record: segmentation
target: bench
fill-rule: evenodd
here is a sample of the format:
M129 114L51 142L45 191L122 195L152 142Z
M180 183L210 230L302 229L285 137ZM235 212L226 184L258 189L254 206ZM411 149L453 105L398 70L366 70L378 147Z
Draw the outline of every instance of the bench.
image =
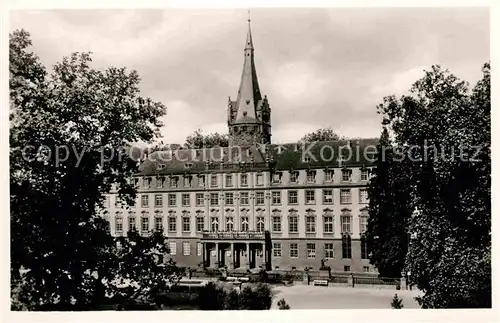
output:
M314 286L328 286L328 280L314 280L313 283Z

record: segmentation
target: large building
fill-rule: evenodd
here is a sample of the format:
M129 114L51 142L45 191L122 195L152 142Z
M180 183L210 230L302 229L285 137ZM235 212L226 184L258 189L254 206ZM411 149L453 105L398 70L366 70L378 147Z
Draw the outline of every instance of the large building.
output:
M362 272L374 271L369 264L367 247L364 237L368 216L367 186L373 161L375 139L346 140L312 143L305 145L295 143L281 145L271 144L271 112L267 97L260 92L254 60L254 48L249 24L245 46L243 70L236 101L228 100L229 147L154 152L142 162L139 173L133 179L138 188L136 206L122 208L116 195L112 191L107 198L107 215L113 235L125 235L128 230L136 230L145 235L159 229L169 238L170 256L180 265L196 267L254 268L264 266L268 269L302 269L306 267L319 268L323 260L335 271Z

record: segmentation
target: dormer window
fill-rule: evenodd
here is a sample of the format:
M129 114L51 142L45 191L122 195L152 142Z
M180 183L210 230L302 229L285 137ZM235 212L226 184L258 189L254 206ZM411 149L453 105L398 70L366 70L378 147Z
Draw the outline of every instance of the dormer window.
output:
M281 182L281 172L277 172L273 174L273 177L272 182L276 184L282 183Z
M325 172L325 182L332 182L334 178L334 171L329 169L326 169Z
M369 177L369 170L365 168L363 169L361 169L361 181L367 181Z
M299 173L296 171L291 171L290 174L290 183L297 183L298 181L298 177Z
M191 169L193 165L192 163L185 163L185 168L187 169Z
M163 164L157 164L156 167L157 170L163 170L165 167L165 165Z
M304 162L306 163L310 163L311 162L311 158L309 156L305 156L304 158Z
M177 183L178 179L176 176L171 176L170 179L170 187L177 187Z
M351 180L351 175L352 171L349 169L342 169L342 181L346 182L350 182Z
M310 183L315 183L315 178L316 172L311 170L312 171L307 171L307 182Z
M151 179L152 178L147 177L146 178L145 177L143 181L144 185L144 188L148 188L150 187Z
M184 187L190 187L191 185L191 176L187 175L188 176L184 176L183 181L184 179Z

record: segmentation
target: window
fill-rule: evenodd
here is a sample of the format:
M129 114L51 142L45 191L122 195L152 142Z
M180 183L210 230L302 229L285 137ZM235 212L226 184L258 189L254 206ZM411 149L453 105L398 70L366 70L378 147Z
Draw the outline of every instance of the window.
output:
M340 203L343 204L350 204L351 202L351 190L349 189L341 189L340 192Z
M193 165L192 163L185 163L184 167L187 169L191 169Z
M247 192L241 192L240 195L240 201L241 205L248 205L249 203L249 193Z
M241 186L247 186L248 184L248 175L246 174L241 174L240 180Z
M149 218L147 217L141 217L141 231L144 232L148 232L149 230Z
M204 194L202 193L196 193L196 206L203 206L204 204Z
M162 231L163 229L163 218L160 216L156 216L155 219L155 231Z
M342 181L347 182L351 181L351 170L345 169L343 169L342 172Z
M272 194L272 204L275 205L281 205L281 191L273 191Z
M295 171L291 172L290 173L290 183L297 183L298 181L298 177L299 173Z
M144 209L145 208L149 207L149 196L147 195L142 195L141 198L141 205Z
M307 171L307 183L315 183L315 175L316 175L315 171Z
M281 182L281 173L279 172L275 172L277 173L273 173L272 182L276 184L282 183Z
M216 232L217 232L219 228L219 223L217 222L219 222L217 217L212 217L211 222L211 231Z
M315 204L315 191L313 190L306 190L305 193L305 198L306 204Z
M315 233L316 229L316 222L315 224L316 217L314 216L309 215L307 216L306 217L306 233Z
M350 272L351 271L350 266L346 265L344 267L344 271L346 272Z
M168 196L169 200L168 202L169 206L173 207L176 206L176 195L175 193L173 194L169 194Z
M170 243L169 241L169 251L171 255L176 255L176 243L175 241L171 241Z
M341 227L342 233L351 233L351 215L341 215Z
M264 217L259 216L256 220L257 220L257 226L256 228L258 232L263 232L265 230Z
M367 227L368 217L364 215L361 215L359 218L360 234L362 234L366 232L367 231Z
M361 181L367 181L369 177L369 173L368 169L362 169L361 172Z
M226 174L225 181L226 179L226 187L231 187L233 186L232 179L233 178L232 174Z
M368 192L366 188L364 189L360 188L359 191L359 203L368 203Z
M198 175L198 186L200 187L204 187L205 185L205 176L203 175Z
M256 205L264 205L264 192L257 192L255 193L256 195Z
M282 255L281 243L273 243L273 256L276 257L281 257Z
M123 218L120 216L116 216L115 219L115 230L116 234L121 234L123 231Z
M298 204L298 192L296 191L288 191L288 204Z
M217 175L213 174L215 175L211 175L211 181L210 186L212 187L216 187L218 186Z
M210 193L210 205L213 206L218 206L219 204L219 198L218 193Z
M241 218L241 231L245 232L248 231L249 231L249 218L245 216Z
M260 186L264 184L263 175L262 173L257 173L256 176L256 185L259 185Z
M307 253L307 257L310 258L315 258L316 252L316 248L315 243L307 243L306 245Z
M290 243L290 248L289 250L290 254L290 258L297 258L298 256L298 244L296 243Z
M204 218L202 216L198 216L196 219L196 231L199 232L203 231L204 229Z
M273 232L281 232L281 216L273 216L272 219L273 227L272 225Z
M150 187L151 179L152 178L144 178L143 182L144 184L144 188L148 188Z
M233 205L234 203L233 193L225 193L225 197L226 205Z
M329 259L334 258L334 250L333 243L325 243L325 247L324 245L325 251L325 258Z
M110 196L106 196L105 199L105 208L110 208L110 203L111 205L110 200Z
M289 233L298 233L298 216L290 216L289 219Z
M332 182L334 178L334 171L332 170L325 170L325 179L324 177L325 182Z
M156 194L155 197L155 207L161 207L163 206L163 202L162 195L160 194Z
M234 229L234 224L233 217L227 217L226 220L226 231L233 231Z
M333 189L324 189L323 192L323 204L333 204Z
M342 258L345 259L350 259L352 258L351 249L351 239L350 235L345 234L342 238Z
M184 216L182 219L182 231L185 232L190 232L191 230L190 231L191 218L187 216Z
M197 243L197 256L201 256L203 251L203 248L202 243L198 242Z
M157 188L163 188L164 182L164 178L162 177L157 177L156 180L156 184Z
M115 197L115 207L119 208L121 206L119 197L117 194Z
M360 240L361 250L361 259L368 259L368 248L366 238L364 235L362 235Z
M183 255L185 256L189 256L190 254L190 242L183 242L182 247L183 245Z
M171 178L170 176L170 187L174 188L177 187L178 178L176 176L172 176Z
M190 206L190 194L188 193L183 193L182 196L182 206Z
M133 217L129 217L129 231L136 231L136 218L132 216Z
M334 233L334 219L332 215L327 215L323 217L324 224L323 231L325 233Z
M191 176L184 176L183 179L184 183L184 187L190 187L191 185Z
M172 217L172 216L168 218L168 231L171 232L175 232L176 230L176 217Z
M371 271L370 270L369 266L363 266L363 271L367 273Z

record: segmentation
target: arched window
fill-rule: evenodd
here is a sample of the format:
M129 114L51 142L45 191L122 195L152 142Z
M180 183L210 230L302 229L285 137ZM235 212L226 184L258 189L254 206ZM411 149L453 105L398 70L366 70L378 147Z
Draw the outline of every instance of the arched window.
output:
M258 218L257 216L257 228L256 228L258 232L263 232L264 230L264 217L259 216Z
M233 231L234 227L233 217L227 217L226 220L226 231Z
M213 232L217 232L219 229L219 225L218 221L219 222L217 217L212 217L211 222L211 231Z
M368 253L369 255L367 243L365 235L362 235L360 240L361 248L361 259L368 259Z
M351 259L352 257L351 238L349 234L344 234L342 237L342 258L345 259Z

